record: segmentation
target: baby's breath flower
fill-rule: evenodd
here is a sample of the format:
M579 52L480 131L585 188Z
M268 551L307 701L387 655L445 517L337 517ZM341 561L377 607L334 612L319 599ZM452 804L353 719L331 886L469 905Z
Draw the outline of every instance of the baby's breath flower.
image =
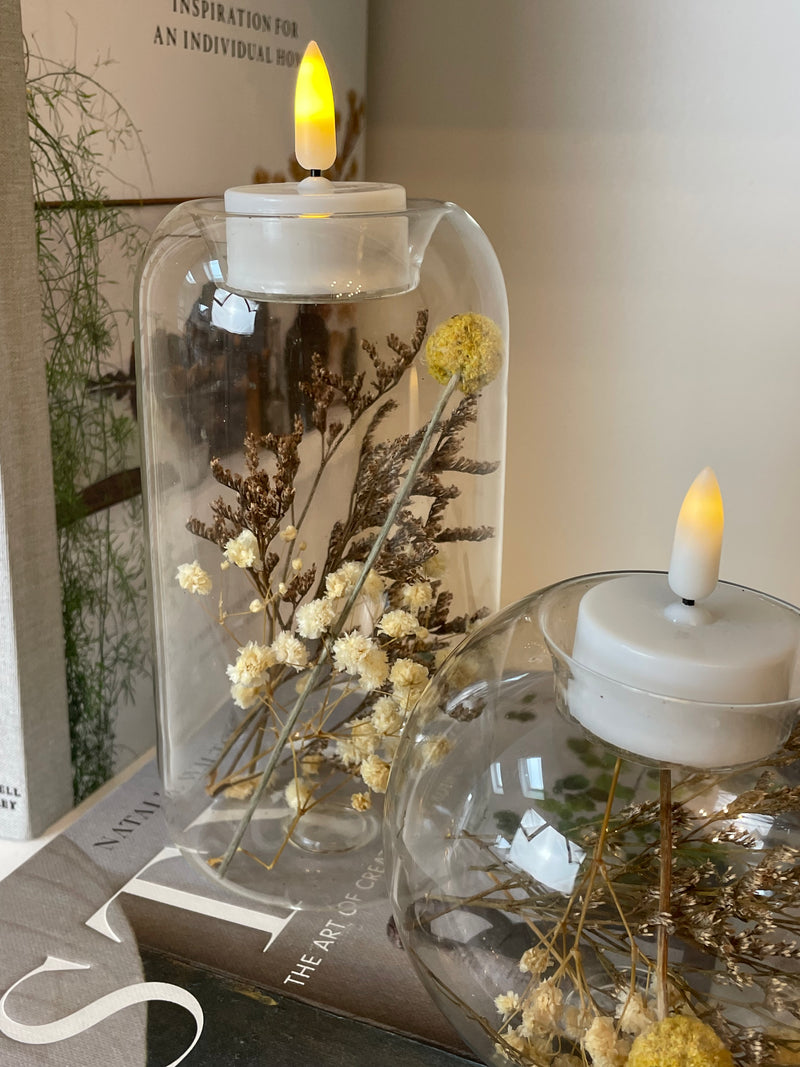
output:
M253 706L259 698L260 688L256 687L246 686L240 683L234 683L231 687L230 694L236 705L245 710Z
M378 622L378 630L392 638L400 638L415 633L418 628L417 620L414 615L401 609L397 609L384 614Z
M212 591L212 582L210 577L195 559L192 563L185 563L178 566L176 578L181 588L191 593L206 596Z
M520 1000L519 994L513 991L508 991L507 993L498 995L494 1001L495 1006L498 1012L504 1016L511 1015L519 1008Z
M612 1018L605 1016L596 1016L584 1036L583 1043L585 1049L592 1059L592 1064L598 1067L623 1067L626 1061L627 1051L618 1040ZM655 1061L660 1067L664 1067L663 1061L659 1059Z
M376 730L369 719L357 719L351 725L351 740L358 758L362 760L370 756L376 751L380 740Z
M309 753L301 758L300 763L301 770L306 774L311 777L318 775L321 767L326 758L320 753Z
M376 755L371 755L362 762L360 771L362 779L371 790L377 793L385 793L388 784L390 765Z
M228 786L224 789L224 793L227 798L237 800L245 800L251 797L255 789L255 783L252 779L248 781L235 783Z
M445 736L436 736L422 743L419 747L420 756L423 763L434 765L439 764L451 750L452 746L450 741Z
M401 658L396 660L391 670L389 677L393 687L393 695L402 709L406 711L410 709L421 694L427 682L428 672L424 666L408 658Z
M396 702L390 696L384 696L377 699L374 704L371 719L372 723L379 735L384 736L398 733L403 726L403 717Z
M733 1067L734 1063L732 1056L712 1028L698 1019L685 1016L669 1016L653 1025L647 1033L637 1036L633 1043L627 1062L627 1067L648 1067L655 1062L661 1067Z
M373 647L358 661L358 672L359 686L370 693L384 684L389 676L389 663L387 653L378 647Z
M372 805L372 795L368 792L363 792L359 793L351 794L351 807L357 811L365 811L370 809Z
M287 543L294 541L297 536L297 530L293 525L289 524L284 530L280 531L279 535L280 539Z
M346 597L352 592L363 568L359 563L351 561L344 564L335 571L330 573L326 579L326 591L328 596L332 598Z
M447 384L455 372L460 372L459 388L466 394L473 394L492 381L499 373L503 357L503 339L499 328L489 317L476 313L467 313L454 316L437 327L429 337L426 347L426 361L431 375L442 384Z
M519 963L519 968L522 972L537 976L544 972L547 968L550 956L549 951L543 947L539 946L530 948L523 953Z
M440 551L435 553L426 560L423 565L422 570L426 578L434 580L444 577L446 570L446 561L443 553Z
M230 563L227 559L223 559L220 563L220 571L227 571L230 567Z
M361 591L362 595L368 598L379 598L384 592L386 583L383 577L375 570L371 569L366 578Z
M257 540L252 531L245 529L236 537L227 541L224 551L226 559L240 568L249 568L257 571L262 569L263 564L259 553Z
M560 1018L563 1001L563 993L554 980L550 979L542 983L526 996L522 1011L522 1020L523 1031L527 1034L532 1034L539 1028L556 1029Z
M297 573L301 571L303 566L301 557L296 557L292 559L291 564L292 570Z
M238 650L238 655L235 663L227 665L226 672L230 680L234 683L248 687L260 686L265 683L267 670L276 663L276 657L271 648L251 641Z
M250 602L249 607L249 612L254 614L259 613L265 610L265 605L264 601L259 598L255 598Z
M306 808L313 792L313 786L301 779L293 779L286 787L284 792L285 798L291 810L296 813L301 809Z
M281 581L278 585L278 592L280 596L285 596L288 590L288 587L285 582Z
M328 598L314 599L306 604L302 605L297 609L296 616L297 631L301 637L309 639L318 639L336 618L337 612L335 604Z
M352 674L358 674L360 661L376 646L372 639L362 634L357 629L340 637L333 643L333 660L336 670Z
M425 580L424 582L406 583L401 590L401 597L402 601L410 611L417 612L430 606L433 601L432 585Z
M360 756L359 756L354 742L351 739L339 738L335 742L335 748L336 754L343 763L345 767L350 767L360 762Z
M308 661L308 652L305 645L296 637L287 631L281 631L273 642L271 648L277 662L286 664L298 670L304 668Z
M619 995L620 1004L618 1010L618 1019L620 1029L635 1036L645 1032L652 1026L656 1015L641 993L637 991L621 991Z

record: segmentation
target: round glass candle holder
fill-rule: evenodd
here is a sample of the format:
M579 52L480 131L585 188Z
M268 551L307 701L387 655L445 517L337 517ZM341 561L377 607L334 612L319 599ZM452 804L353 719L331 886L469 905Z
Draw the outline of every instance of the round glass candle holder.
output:
M181 204L162 222L149 244L138 282L137 368L154 632L159 755L170 835L187 857L212 876L251 896L295 907L325 907L340 900L380 851L382 791L405 717L441 654L480 614L497 608L506 421L507 309L502 274L487 238L471 218L455 205L419 200L402 212L266 217L226 212L218 200ZM338 618L412 465L445 389L441 383L467 354L493 363L479 391L449 393L410 493L383 542L371 575L346 618ZM452 339L451 363L432 372L425 358L427 341L436 332ZM461 351L472 327L479 328L475 351ZM306 705L278 745L302 698ZM344 633L353 637L347 649L335 647Z
M745 766L700 768L633 754L619 739L609 741L573 717L572 696L585 703L587 691L572 684L580 672L568 655L580 593L613 576L597 575L565 582L531 595L476 629L444 663L414 711L393 764L384 826L392 905L402 941L431 996L477 1055L488 1064L560 1067L564 1064L651 1063L634 1055L637 1038L659 1048L658 1014L679 1017L670 1053L677 1057L691 1047L726 1048L737 1067L795 1062L800 1053L800 942L797 923L800 906L800 732L796 723L800 697L794 682L788 700L767 715L777 745ZM662 714L684 730L689 702L667 701ZM651 699L656 696L623 687L612 702ZM605 706L609 692L591 677L588 692ZM731 708L736 713L762 721L763 709ZM729 1063L730 1059L712 1058L696 1062ZM667 933L660 954L658 929ZM665 864L664 840L673 843Z

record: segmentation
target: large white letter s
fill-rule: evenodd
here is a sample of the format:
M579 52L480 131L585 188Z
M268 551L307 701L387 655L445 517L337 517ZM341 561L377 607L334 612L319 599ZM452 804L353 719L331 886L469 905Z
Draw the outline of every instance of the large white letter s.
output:
M48 956L42 965L30 971L11 986L0 1000L0 1033L13 1040L27 1044L49 1044L61 1041L83 1032L128 1006L152 1000L166 1001L184 1008L192 1014L196 1025L195 1037L189 1047L166 1067L177 1067L195 1046L202 1032L204 1020L202 1007L193 995L176 985L159 982L142 982L129 985L103 996L63 1018L47 1023L31 1025L17 1022L6 1013L6 999L23 982L42 972L89 969L89 965Z

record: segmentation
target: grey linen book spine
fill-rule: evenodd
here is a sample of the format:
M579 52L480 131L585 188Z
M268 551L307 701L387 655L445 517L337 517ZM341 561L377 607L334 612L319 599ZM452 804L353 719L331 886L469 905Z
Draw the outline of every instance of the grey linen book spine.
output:
M0 157L0 219L4 268L0 296L0 539L0 837L20 839L36 836L72 806L70 754L54 501L41 313L36 255L22 35L19 0L0 0L0 115L5 148Z

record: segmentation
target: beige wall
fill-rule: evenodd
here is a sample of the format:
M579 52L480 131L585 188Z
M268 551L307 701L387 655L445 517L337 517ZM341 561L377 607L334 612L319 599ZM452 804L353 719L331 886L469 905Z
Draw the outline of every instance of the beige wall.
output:
M721 576L800 602L800 4L793 0L432 0L370 0L367 176L402 182L411 194L454 200L476 216L495 246L508 282L512 334L503 600L507 602L551 580L586 571L626 567L667 568L674 523L683 494L704 464L716 467L728 516Z

